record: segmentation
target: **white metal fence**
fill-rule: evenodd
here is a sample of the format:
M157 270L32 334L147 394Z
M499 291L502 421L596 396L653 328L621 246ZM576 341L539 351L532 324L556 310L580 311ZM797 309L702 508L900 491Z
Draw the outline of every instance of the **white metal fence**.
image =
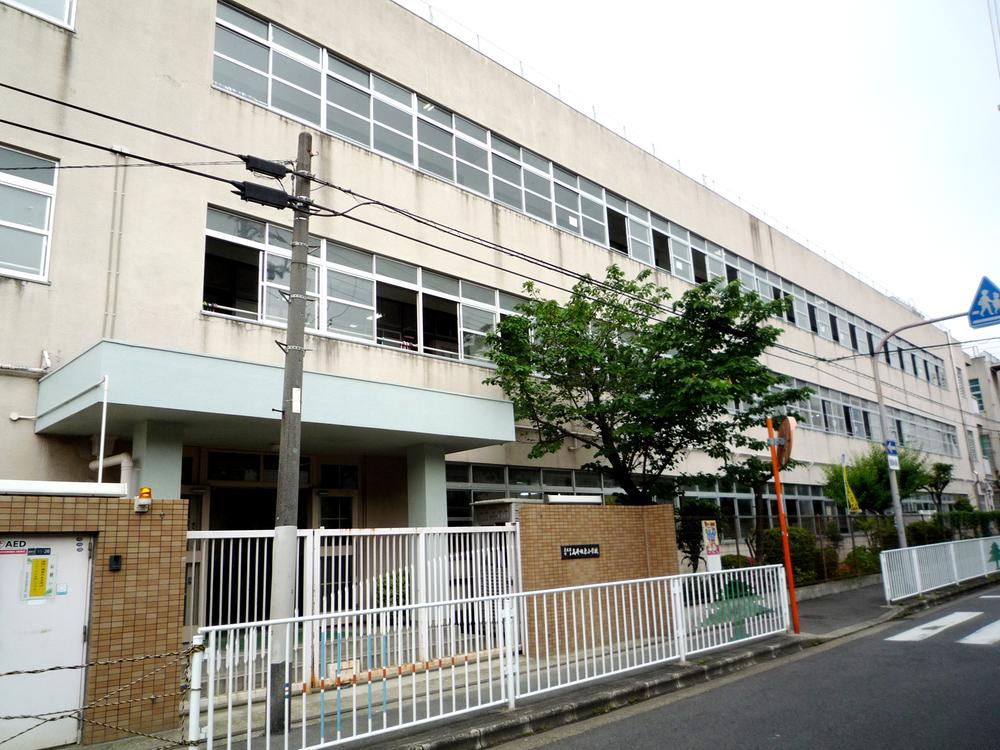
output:
M921 594L939 588L986 575L992 571L1000 571L1000 536L990 537L888 550L881 553L882 574L886 601L891 602Z
M500 527L374 529L329 530L311 529L298 531L298 557L296 567L296 615L301 617L441 601L511 594L520 590L520 564L516 525ZM188 639L199 627L247 623L266 619L269 608L273 530L188 532L187 583L184 620ZM294 637L293 647L303 652L301 681L316 682L322 633L306 618ZM417 612L419 653L427 655L435 622L433 610L422 609Z
M205 739L209 750L216 744L292 748L317 748L501 704L514 705L514 700L653 664L684 660L685 656L788 630L788 598L781 566L760 567L500 595L470 596L432 603L400 604L288 619L200 628L195 642L204 641L206 651L193 657L188 739ZM273 729L272 655L284 652L292 656L282 676L284 722L280 732ZM297 681L306 652L295 644L308 629L317 634L316 681Z

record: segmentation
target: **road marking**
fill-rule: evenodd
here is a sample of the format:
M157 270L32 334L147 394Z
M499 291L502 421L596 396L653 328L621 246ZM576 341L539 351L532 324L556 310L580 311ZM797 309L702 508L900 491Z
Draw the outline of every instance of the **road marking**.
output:
M978 598L985 599L1000 599L1000 595L983 595Z
M957 643L975 645L991 645L1000 642L1000 619L978 630L964 638Z
M981 612L955 612L951 614L937 619L890 637L884 640L911 642L921 641L935 635L945 629L965 622L984 613Z

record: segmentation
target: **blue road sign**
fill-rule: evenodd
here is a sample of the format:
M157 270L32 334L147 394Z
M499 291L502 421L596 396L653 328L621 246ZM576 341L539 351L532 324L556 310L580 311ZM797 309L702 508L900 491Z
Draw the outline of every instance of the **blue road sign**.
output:
M897 444L895 440L885 440L886 451L888 455L898 455Z
M989 279L984 276L976 292L968 314L969 325L973 328L980 328L1000 324L1000 288Z

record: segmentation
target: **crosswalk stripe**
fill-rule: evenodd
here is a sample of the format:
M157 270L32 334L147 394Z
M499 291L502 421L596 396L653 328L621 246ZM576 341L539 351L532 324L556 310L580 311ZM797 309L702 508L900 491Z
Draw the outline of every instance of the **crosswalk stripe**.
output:
M983 614L982 612L955 612L951 614L913 628L886 639L888 641L899 641L910 642L921 641L934 635L949 627L960 624Z
M958 643L976 645L991 645L1000 642L1000 619L980 629L958 641Z

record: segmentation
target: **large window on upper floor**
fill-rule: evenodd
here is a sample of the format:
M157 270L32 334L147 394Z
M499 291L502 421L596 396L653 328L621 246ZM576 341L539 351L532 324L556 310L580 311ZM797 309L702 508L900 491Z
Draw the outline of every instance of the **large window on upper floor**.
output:
M485 362L485 338L503 316L514 314L521 298L495 289L310 235L308 259L306 329L311 333L355 340L407 351L472 362ZM207 220L203 290L203 310L208 313L254 322L286 325L291 259L291 231L285 227L210 207Z
M66 27L72 27L75 8L75 0L0 0L0 3L6 4Z
M46 280L48 273L52 218L56 188L56 162L0 145L0 274L35 280Z

